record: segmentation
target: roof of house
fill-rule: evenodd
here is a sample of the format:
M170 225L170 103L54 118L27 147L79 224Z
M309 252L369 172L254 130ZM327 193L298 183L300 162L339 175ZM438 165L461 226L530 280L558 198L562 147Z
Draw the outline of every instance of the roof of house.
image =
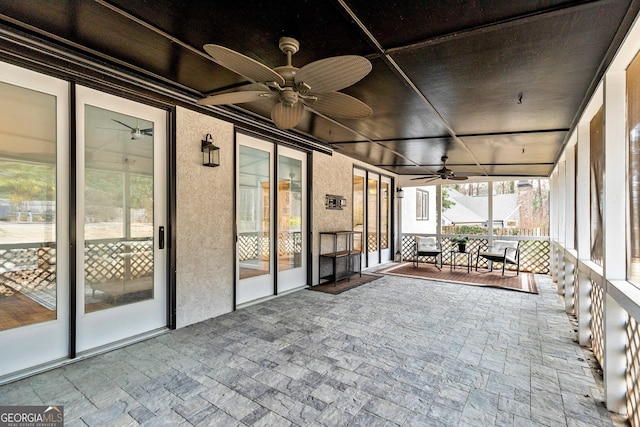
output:
M442 216L452 223L457 224L464 224L483 223L487 221L488 217L488 196L466 196L453 189L449 189L449 196L454 203L449 209L443 211ZM510 219L519 220L519 207L517 194L498 194L493 197L493 222L506 221Z

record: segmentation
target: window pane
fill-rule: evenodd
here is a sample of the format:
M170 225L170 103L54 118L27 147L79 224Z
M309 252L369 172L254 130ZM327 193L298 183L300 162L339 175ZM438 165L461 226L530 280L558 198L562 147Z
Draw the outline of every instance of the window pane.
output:
M302 266L302 178L302 161L283 156L279 156L278 173L278 255L278 262L279 270L282 271Z
M87 313L142 301L153 298L153 123L134 117L92 106L85 106L84 239L85 309Z
M380 249L388 249L389 245L389 193L390 183L382 181L380 185L381 189L380 222Z
M54 96L0 82L0 330L7 329L57 319L56 246L56 100Z
M378 249L377 236L378 192L378 180L369 178L368 181L368 198L367 221L368 232L367 235L367 248L368 252L373 252Z
M365 198L364 177L354 174L353 179L353 230L358 231L364 234L364 204ZM354 249L362 252L362 240L357 238L354 242Z
M239 215L240 221L238 227L239 239L238 243L239 247L240 279L263 275L270 273L270 208L269 204L270 194L270 154L264 151L240 145L240 168L239 172L240 210Z

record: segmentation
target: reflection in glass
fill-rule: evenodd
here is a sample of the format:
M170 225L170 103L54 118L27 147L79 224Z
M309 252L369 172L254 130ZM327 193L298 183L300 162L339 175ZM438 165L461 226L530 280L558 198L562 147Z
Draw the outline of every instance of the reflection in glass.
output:
M0 82L0 330L8 329L56 319L57 315L56 257L56 101L54 96Z
M85 106L84 218L84 256L85 313L147 300L153 297L153 123L138 118L91 106Z
M381 186L380 193L381 197L380 216L380 220L381 224L380 229L380 249L389 249L389 192L390 184L387 182L381 182Z
M358 231L364 234L364 204L365 198L364 181L364 177L354 174L353 179L353 231ZM354 249L357 251L362 251L362 243L361 239L356 239L354 242Z
M368 230L367 237L367 244L368 252L372 252L377 251L378 247L377 236L378 197L378 180L369 178L368 181L368 198L367 221L367 226Z
M238 228L238 252L240 267L239 277L243 279L270 273L270 207L269 203L270 197L270 183L269 153L248 147L240 146L240 154L238 208L239 223Z
M302 164L300 160L279 156L278 171L278 263L279 271L283 271L302 266Z

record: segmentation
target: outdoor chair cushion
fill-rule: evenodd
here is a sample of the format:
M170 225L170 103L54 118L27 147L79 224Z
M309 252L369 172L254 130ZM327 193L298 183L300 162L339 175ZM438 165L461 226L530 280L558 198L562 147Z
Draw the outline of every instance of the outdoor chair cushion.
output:
M435 237L428 237L416 236L417 250L418 253L427 252L435 252L439 253L441 251L437 244L437 241Z
M517 264L517 259L518 241L493 240L493 246L490 246L486 252L480 252L479 255L486 258L495 260L504 258L506 262L513 264Z

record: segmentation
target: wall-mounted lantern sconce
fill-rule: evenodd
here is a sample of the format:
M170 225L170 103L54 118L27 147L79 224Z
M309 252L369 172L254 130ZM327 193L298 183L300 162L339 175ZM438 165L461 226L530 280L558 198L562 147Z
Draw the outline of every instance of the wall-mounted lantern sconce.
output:
M207 134L204 140L201 141L201 150L203 154L203 165L210 167L216 167L220 165L219 152L220 148L214 145L213 140L211 134Z
M404 198L404 192L402 188L398 187L397 190L397 198L401 199Z

